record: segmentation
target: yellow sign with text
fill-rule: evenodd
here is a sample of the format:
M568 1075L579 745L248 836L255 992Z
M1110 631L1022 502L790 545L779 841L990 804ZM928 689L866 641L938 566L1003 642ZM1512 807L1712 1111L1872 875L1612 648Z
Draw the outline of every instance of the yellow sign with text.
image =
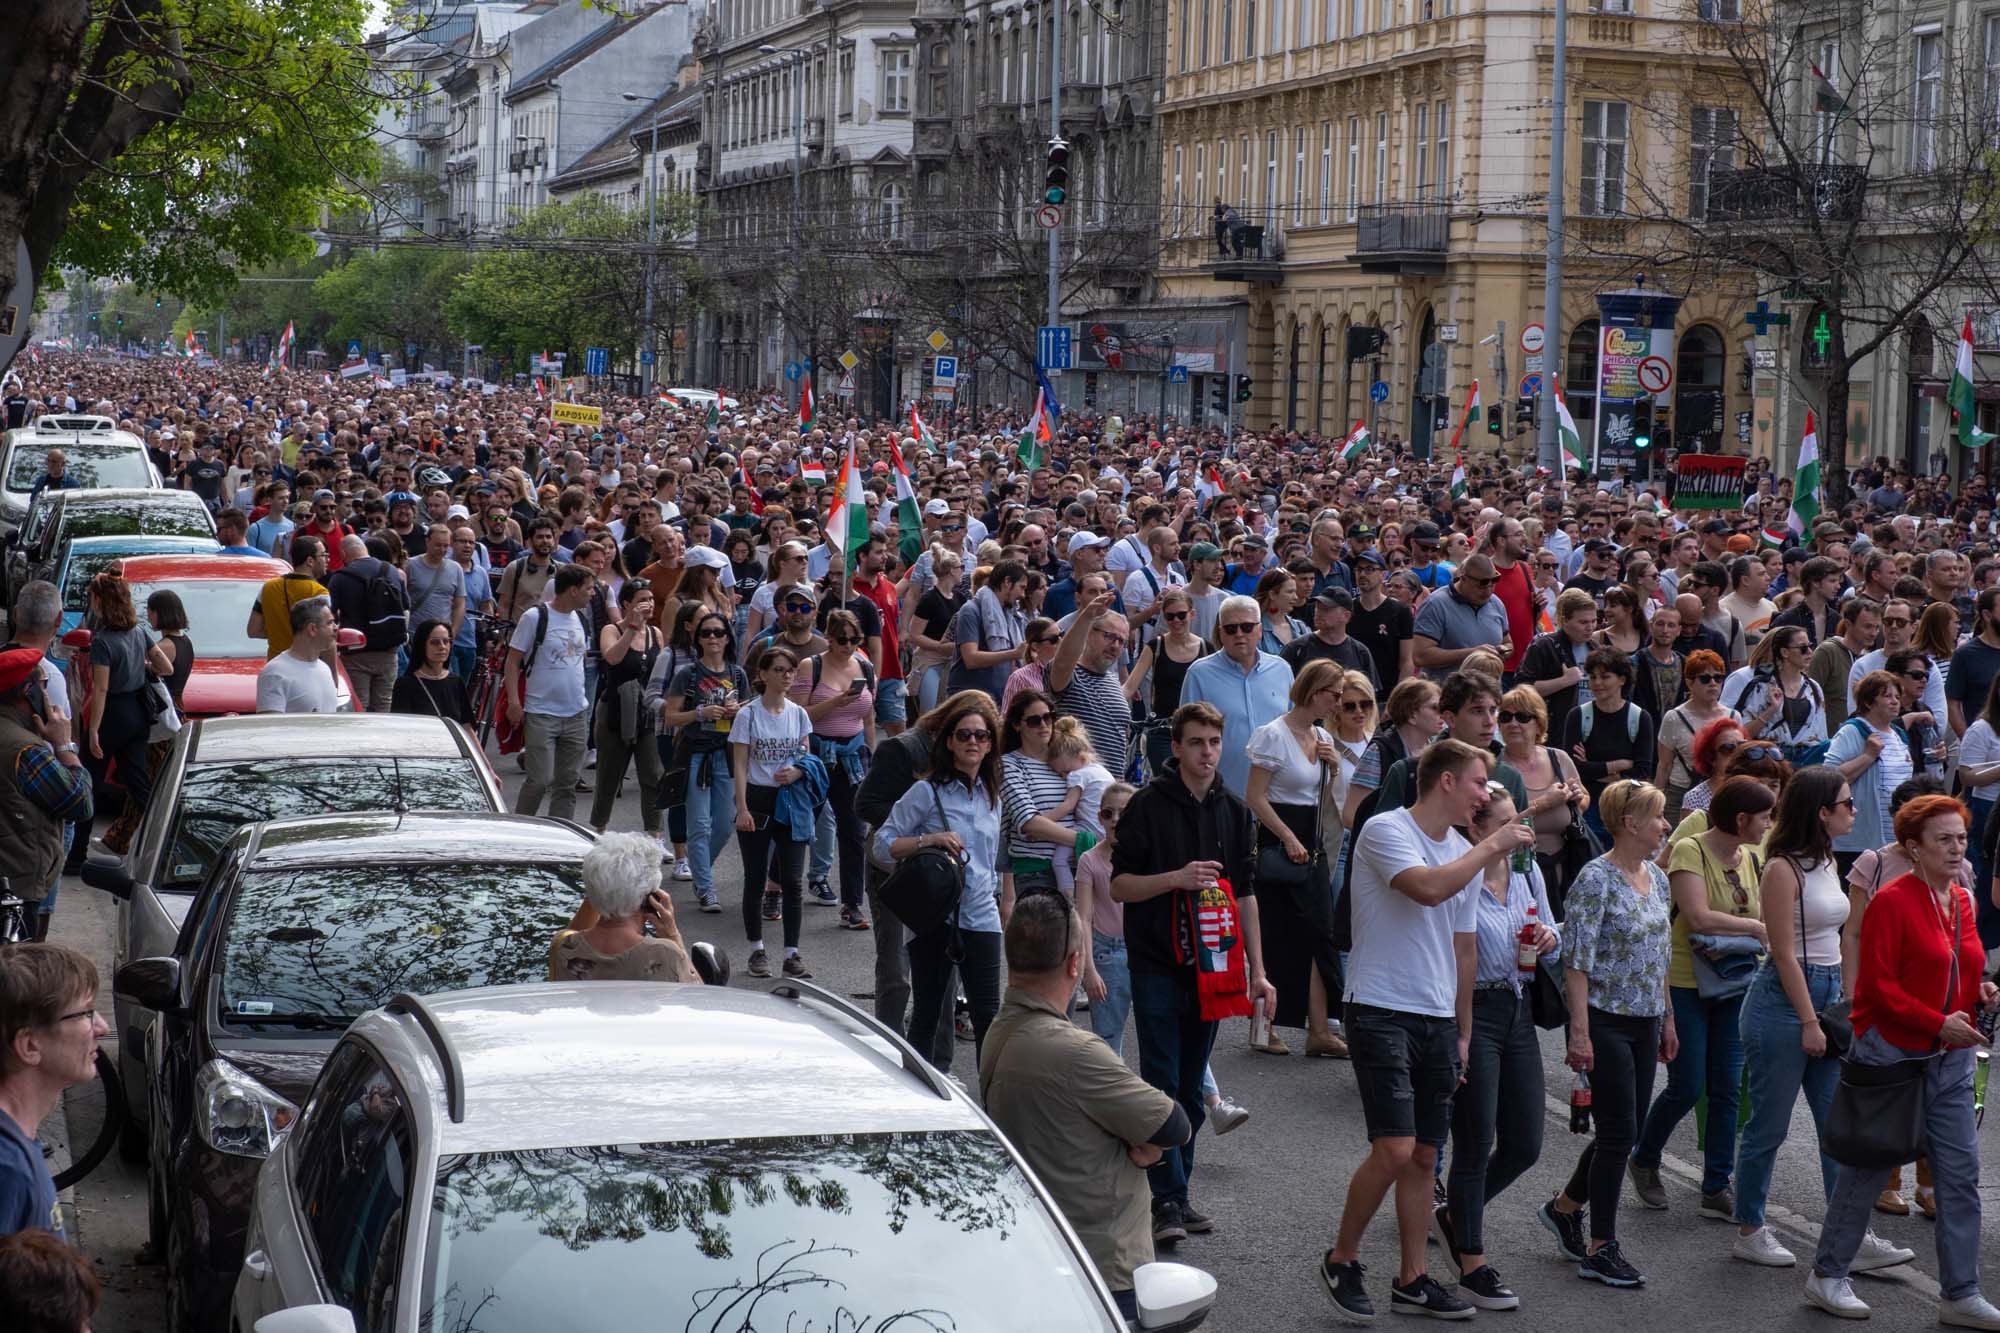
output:
M551 419L558 423L583 425L597 427L602 425L603 411L602 407L567 403L553 403L550 408Z

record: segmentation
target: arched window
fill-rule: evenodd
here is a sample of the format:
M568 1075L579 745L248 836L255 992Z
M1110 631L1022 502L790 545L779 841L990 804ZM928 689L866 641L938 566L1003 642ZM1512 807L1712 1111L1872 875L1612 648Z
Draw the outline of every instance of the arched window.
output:
M892 180L882 185L877 193L879 230L884 239L899 241L907 237L909 194L907 185L902 180Z
M1682 449L1698 443L1703 452L1719 451L1723 438L1726 353L1723 337L1712 325L1693 325L1679 337L1674 392L1673 435Z
M1573 417L1580 421L1594 416L1600 322L1594 319L1582 322L1574 328L1566 345L1563 391Z

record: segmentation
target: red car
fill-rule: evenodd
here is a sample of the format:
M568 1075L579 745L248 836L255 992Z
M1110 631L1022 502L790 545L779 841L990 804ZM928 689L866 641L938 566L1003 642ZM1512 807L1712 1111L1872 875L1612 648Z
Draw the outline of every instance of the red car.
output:
M250 612L266 582L289 571L289 566L276 559L256 556L163 554L127 557L120 565L142 619L147 598L162 588L178 593L189 620L188 637L194 649L194 663L183 693L183 714L191 718L255 713L257 676L268 658L266 640L245 634ZM336 689L341 711L358 710L345 669L336 665ZM73 662L86 662L90 631L79 628L62 637L65 645L75 650ZM87 682L71 672L73 707L81 715ZM340 648L359 647L364 640L358 631L342 629L337 636Z

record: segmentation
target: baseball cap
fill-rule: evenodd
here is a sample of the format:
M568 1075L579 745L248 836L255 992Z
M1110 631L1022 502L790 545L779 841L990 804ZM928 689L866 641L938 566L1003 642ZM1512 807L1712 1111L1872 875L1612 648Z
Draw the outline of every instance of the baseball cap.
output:
M332 490L322 488L314 492L311 498L314 504L335 502L337 497Z
M1373 540L1376 535L1376 529L1366 525L1361 525L1350 530L1347 535L1351 540Z
M1615 552L1616 548L1612 542L1599 538L1594 538L1584 542L1582 548L1586 554L1601 552Z
M446 515L447 519L469 519L471 515L467 507L461 504L454 504L448 507Z
M1110 539L1090 531L1080 531L1069 537L1068 552L1073 557L1082 549L1101 547L1110 545ZM933 501L933 504L943 505L943 501Z
M1411 530L1410 539L1415 542L1436 544L1441 541L1441 535L1437 526L1433 523L1426 521L1417 523Z
M805 599L817 606L818 597L810 585L796 583L780 589L774 597L775 603L781 607L788 600Z
M1386 567L1386 561L1381 553L1372 549L1357 553L1353 558L1355 564L1360 565L1364 564L1379 567Z
M708 546L695 545L688 548L684 556L684 564L689 567L708 567L723 573L729 570L729 559L720 551Z
M1333 609L1352 609L1354 602L1353 595L1341 587L1328 587L1320 592L1314 599L1318 604Z
M1190 547L1187 553L1188 559L1193 561L1216 560L1224 558L1224 553L1220 547L1208 542L1197 542Z
M1241 544L1245 546L1254 546L1260 549L1268 549L1268 540L1259 533L1251 532L1246 532L1241 539Z
M414 506L420 503L418 496L408 491L397 490L389 492L383 497L386 503L392 507L399 503L407 503Z
M1705 534L1711 535L1728 536L1733 530L1731 526L1725 519L1714 519L1703 525L1701 531Z
M950 504L943 498L934 498L927 502L924 511L926 515L940 516L950 512Z

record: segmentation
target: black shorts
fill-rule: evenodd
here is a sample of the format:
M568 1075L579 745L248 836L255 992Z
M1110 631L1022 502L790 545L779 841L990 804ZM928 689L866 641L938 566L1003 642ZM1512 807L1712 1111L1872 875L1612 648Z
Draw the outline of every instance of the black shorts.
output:
M1462 1076L1456 1020L1389 1010L1366 1005L1346 1005L1346 1036L1363 1107L1367 1136L1371 1142L1380 1137L1412 1137L1423 1143L1442 1148L1449 1134L1452 1097Z

